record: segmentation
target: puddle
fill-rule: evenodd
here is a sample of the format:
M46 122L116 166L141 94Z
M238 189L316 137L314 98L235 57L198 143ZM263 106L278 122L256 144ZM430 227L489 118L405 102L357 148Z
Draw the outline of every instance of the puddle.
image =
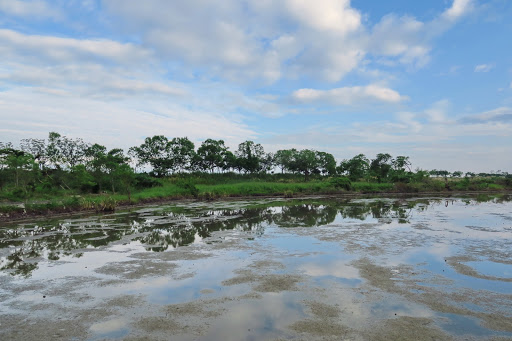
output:
M25 340L44 339L100 340L105 339L141 340L145 338L164 339L171 335L178 340L334 339L375 340L414 337L443 340L463 338L486 339L512 337L512 202L509 196L479 198L389 198L349 200L343 199L269 199L226 202L182 202L169 205L137 208L109 215L45 220L0 226L0 339Z
M484 276L491 277L498 279L509 279L512 283L512 263L506 264L489 261L473 261L471 262L466 262L465 264Z

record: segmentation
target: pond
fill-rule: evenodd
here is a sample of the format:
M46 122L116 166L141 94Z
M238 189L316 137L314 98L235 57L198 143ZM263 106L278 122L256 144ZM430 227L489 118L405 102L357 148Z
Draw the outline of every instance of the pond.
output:
M206 202L185 201L159 206L144 206L105 215L81 216L4 224L0 228L0 340L13 340L294 340L512 340L512 197L508 195L460 198L397 198L343 199L339 198L267 199Z

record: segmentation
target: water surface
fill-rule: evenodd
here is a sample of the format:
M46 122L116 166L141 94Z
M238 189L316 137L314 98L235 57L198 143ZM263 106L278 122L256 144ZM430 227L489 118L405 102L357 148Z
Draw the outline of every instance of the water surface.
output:
M280 199L210 202L185 202L162 206L146 206L111 214L8 224L0 227L0 338L19 340L41 339L84 340L116 339L168 339L170 334L177 340L341 339L360 340L423 338L428 340L512 338L512 201L508 195L495 197L455 198L386 198L349 200L322 198L288 200Z

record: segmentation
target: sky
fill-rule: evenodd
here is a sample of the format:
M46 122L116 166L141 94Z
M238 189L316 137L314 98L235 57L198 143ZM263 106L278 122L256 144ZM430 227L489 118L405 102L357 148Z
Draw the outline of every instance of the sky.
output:
M512 171L512 0L437 0L421 1L399 0L186 0L0 0L0 141L18 143L23 138L46 138L51 131L90 142L126 149L141 144L147 136L188 137L198 146L207 138L223 139L232 151L243 141L250 140L262 144L267 152L290 148L319 150L331 153L340 161L362 153L371 159L378 153L410 156L413 168L454 170L481 172Z

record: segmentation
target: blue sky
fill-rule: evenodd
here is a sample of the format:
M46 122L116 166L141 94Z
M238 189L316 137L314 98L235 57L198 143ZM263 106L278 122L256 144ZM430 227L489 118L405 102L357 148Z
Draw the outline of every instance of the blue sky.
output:
M410 156L414 168L473 171L512 171L512 3L508 0L431 0L427 1L381 0L225 0L221 1L127 0L0 0L0 141L17 143L21 139L30 137L45 138L50 130L91 142L125 149L141 143L145 137L161 134L171 137L187 136L198 145L207 138L223 139L234 150L239 142L249 139L262 144L267 152L288 148L307 148L330 152L340 161L364 152L370 159L380 152Z

